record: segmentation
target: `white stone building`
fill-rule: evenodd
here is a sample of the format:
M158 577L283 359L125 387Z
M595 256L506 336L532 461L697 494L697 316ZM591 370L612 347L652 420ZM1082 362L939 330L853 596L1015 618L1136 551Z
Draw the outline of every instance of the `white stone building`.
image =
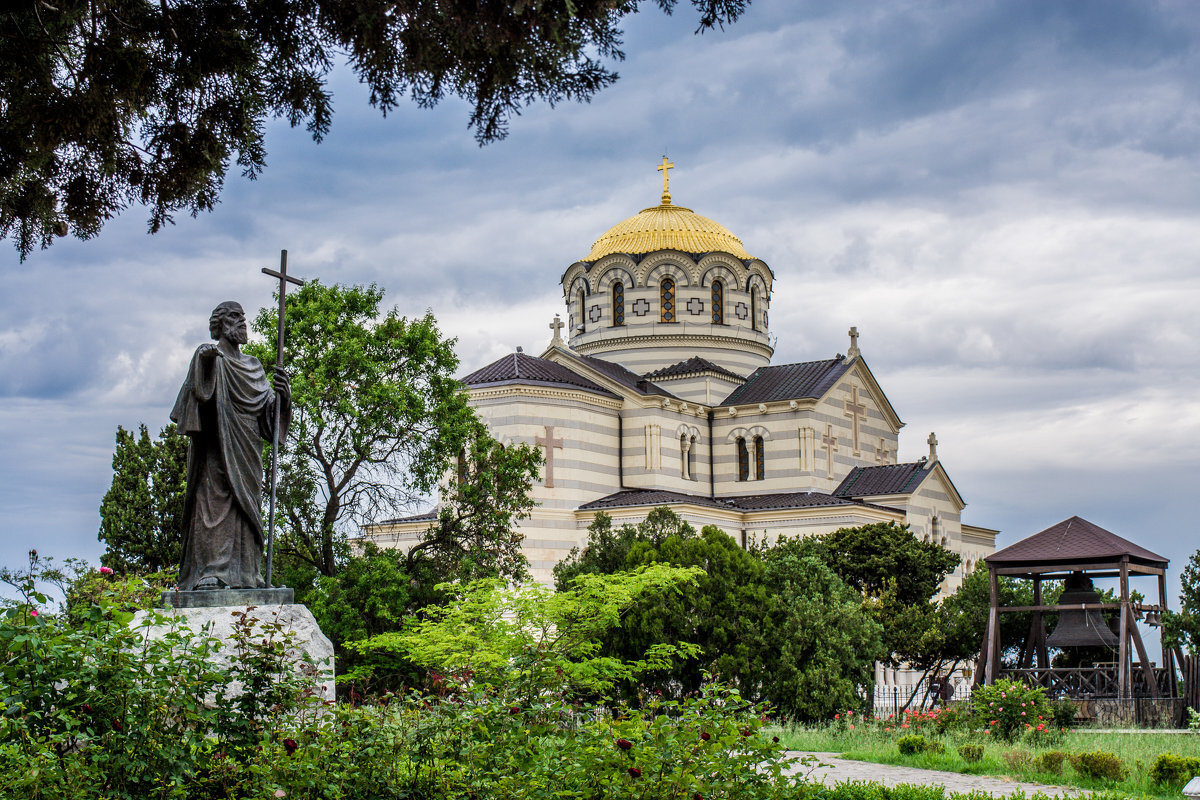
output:
M740 240L720 224L670 202L664 158L662 204L644 210L606 231L583 259L568 266L561 279L568 323L555 316L550 344L539 357L517 351L465 376L472 404L499 440L532 443L544 449L543 479L533 488L538 507L520 526L534 577L549 582L553 565L586 541L588 524L601 509L619 523L640 520L655 506L667 505L697 527L715 524L737 539L820 534L879 521L908 522L915 534L958 553L963 561L943 587L949 591L994 548L996 531L962 523L963 499L937 455L935 436L928 435L929 456L913 463L895 463L902 422L860 352L853 327L847 353L803 363L772 365L769 312L775 277L768 265L746 252ZM381 546L405 549L422 536L433 513L371 525L364 534Z

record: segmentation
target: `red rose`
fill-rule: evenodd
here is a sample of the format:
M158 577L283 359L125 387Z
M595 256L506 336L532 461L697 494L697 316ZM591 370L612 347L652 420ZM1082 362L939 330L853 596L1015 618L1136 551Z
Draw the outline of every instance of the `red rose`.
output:
M633 747L633 743L623 738L616 739L616 745L621 749L627 751Z
M123 723L118 719L114 719L112 722L113 729L119 732L123 731Z
M751 734L750 730L746 729L741 730L741 735L744 737L749 737Z
M298 743L292 738L285 738L282 743L286 751L289 755L293 754L298 747Z
M630 767L627 771L631 777L635 778L639 778L641 775L641 770L636 767Z
M711 738L709 733L707 732L701 732L700 737L703 741L707 741Z
M772 742L775 743L779 743L779 741L780 741L778 736L773 736L772 738Z
M509 711L510 715L517 715L521 713L521 708L513 706L515 707L511 707Z
M81 707L84 712L88 713L92 713L92 707L87 703L83 703Z

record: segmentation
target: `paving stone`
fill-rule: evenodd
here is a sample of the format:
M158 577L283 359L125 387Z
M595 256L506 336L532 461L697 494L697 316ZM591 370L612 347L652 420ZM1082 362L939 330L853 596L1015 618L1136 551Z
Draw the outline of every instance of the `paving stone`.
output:
M972 775L843 759L840 754L830 753L790 751L789 755L801 757L809 755L814 756L825 766L817 767L809 777L828 786L849 781L871 781L893 786L900 784L932 785L943 786L950 792L964 793L979 790L986 792L994 797L1008 797L1019 790L1028 795L1038 792L1057 797L1079 797L1088 793L1075 788L1019 782L1000 777ZM793 770L793 774L807 772L807 768L801 767Z

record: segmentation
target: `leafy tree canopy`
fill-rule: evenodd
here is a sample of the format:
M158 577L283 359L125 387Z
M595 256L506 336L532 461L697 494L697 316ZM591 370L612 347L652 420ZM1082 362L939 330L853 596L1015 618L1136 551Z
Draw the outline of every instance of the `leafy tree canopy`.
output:
M0 15L0 231L15 238L21 257L71 230L82 240L96 235L106 221L136 202L150 207L149 230L157 231L181 209L194 215L213 208L232 161L250 178L265 166L264 127L268 118L281 116L319 140L330 130L333 108L326 76L342 56L370 91L370 102L386 115L408 94L421 107L432 107L449 95L461 97L472 106L469 122L480 144L504 137L508 119L531 103L587 100L618 77L605 63L622 58L620 21L640 8L637 0L166 0L156 3L143 0L18 0ZM694 0L701 31L736 20L750 0ZM670 13L677 0L654 0L658 7Z
M937 592L942 581L959 564L959 556L935 543L919 541L906 526L888 522L841 529L813 540L814 546L820 548L824 560L845 582L865 595L880 595L891 587L896 602L905 606L928 602Z
M281 455L278 500L281 523L277 554L329 576L336 572L347 525L356 526L409 507L431 491L451 461L477 429L478 422L453 374L458 366L452 339L443 338L432 315L408 321L394 308L381 315L379 307L384 292L375 286L326 286L312 280L286 299L287 338L283 362L292 379L293 422ZM277 311L272 308L260 310L253 327L266 341L245 349L268 365L275 363Z
M1181 575L1180 611L1163 613L1164 631L1167 636L1169 646L1185 646L1193 655L1200 656L1200 548L1190 558Z
M122 573L148 574L178 567L180 559L186 482L188 439L170 423L152 440L144 423L136 434L119 426L116 435L112 484L101 502L99 540L107 545L100 564Z

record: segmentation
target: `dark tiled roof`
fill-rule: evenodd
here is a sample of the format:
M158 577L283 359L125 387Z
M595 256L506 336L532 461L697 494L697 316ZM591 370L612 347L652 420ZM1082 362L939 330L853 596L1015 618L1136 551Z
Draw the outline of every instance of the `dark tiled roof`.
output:
M577 374L561 364L522 353L514 353L501 358L463 378L462 382L470 386L519 383L550 385L568 385L595 393L615 397L613 393L590 380Z
M661 396L676 399L673 394L617 363L591 356L586 356L566 351L559 351L564 353L569 357L579 361L621 385L641 395Z
M580 506L580 510L588 510L625 507L669 505L686 503L708 507L727 509L741 512L793 508L837 506L863 506L875 508L887 508L815 492L795 492L711 498L703 495L695 495L663 490L626 490L603 497Z
M863 497L896 494L905 494L915 490L934 468L926 468L926 460L910 463L862 467L855 467L832 493L840 497Z
M834 359L773 366L761 367L749 376L744 384L732 392L720 405L724 406L807 398L818 398L825 394L848 369L849 363L840 355Z
M1166 567L1169 560L1077 516L1072 517L1026 538L985 558L990 566L1006 566L1064 563L1113 562L1127 556L1133 561L1151 566Z
M721 366L701 357L693 357L664 368L647 373L644 377L648 379L662 379L708 371L714 372L740 382L744 380L743 377Z

